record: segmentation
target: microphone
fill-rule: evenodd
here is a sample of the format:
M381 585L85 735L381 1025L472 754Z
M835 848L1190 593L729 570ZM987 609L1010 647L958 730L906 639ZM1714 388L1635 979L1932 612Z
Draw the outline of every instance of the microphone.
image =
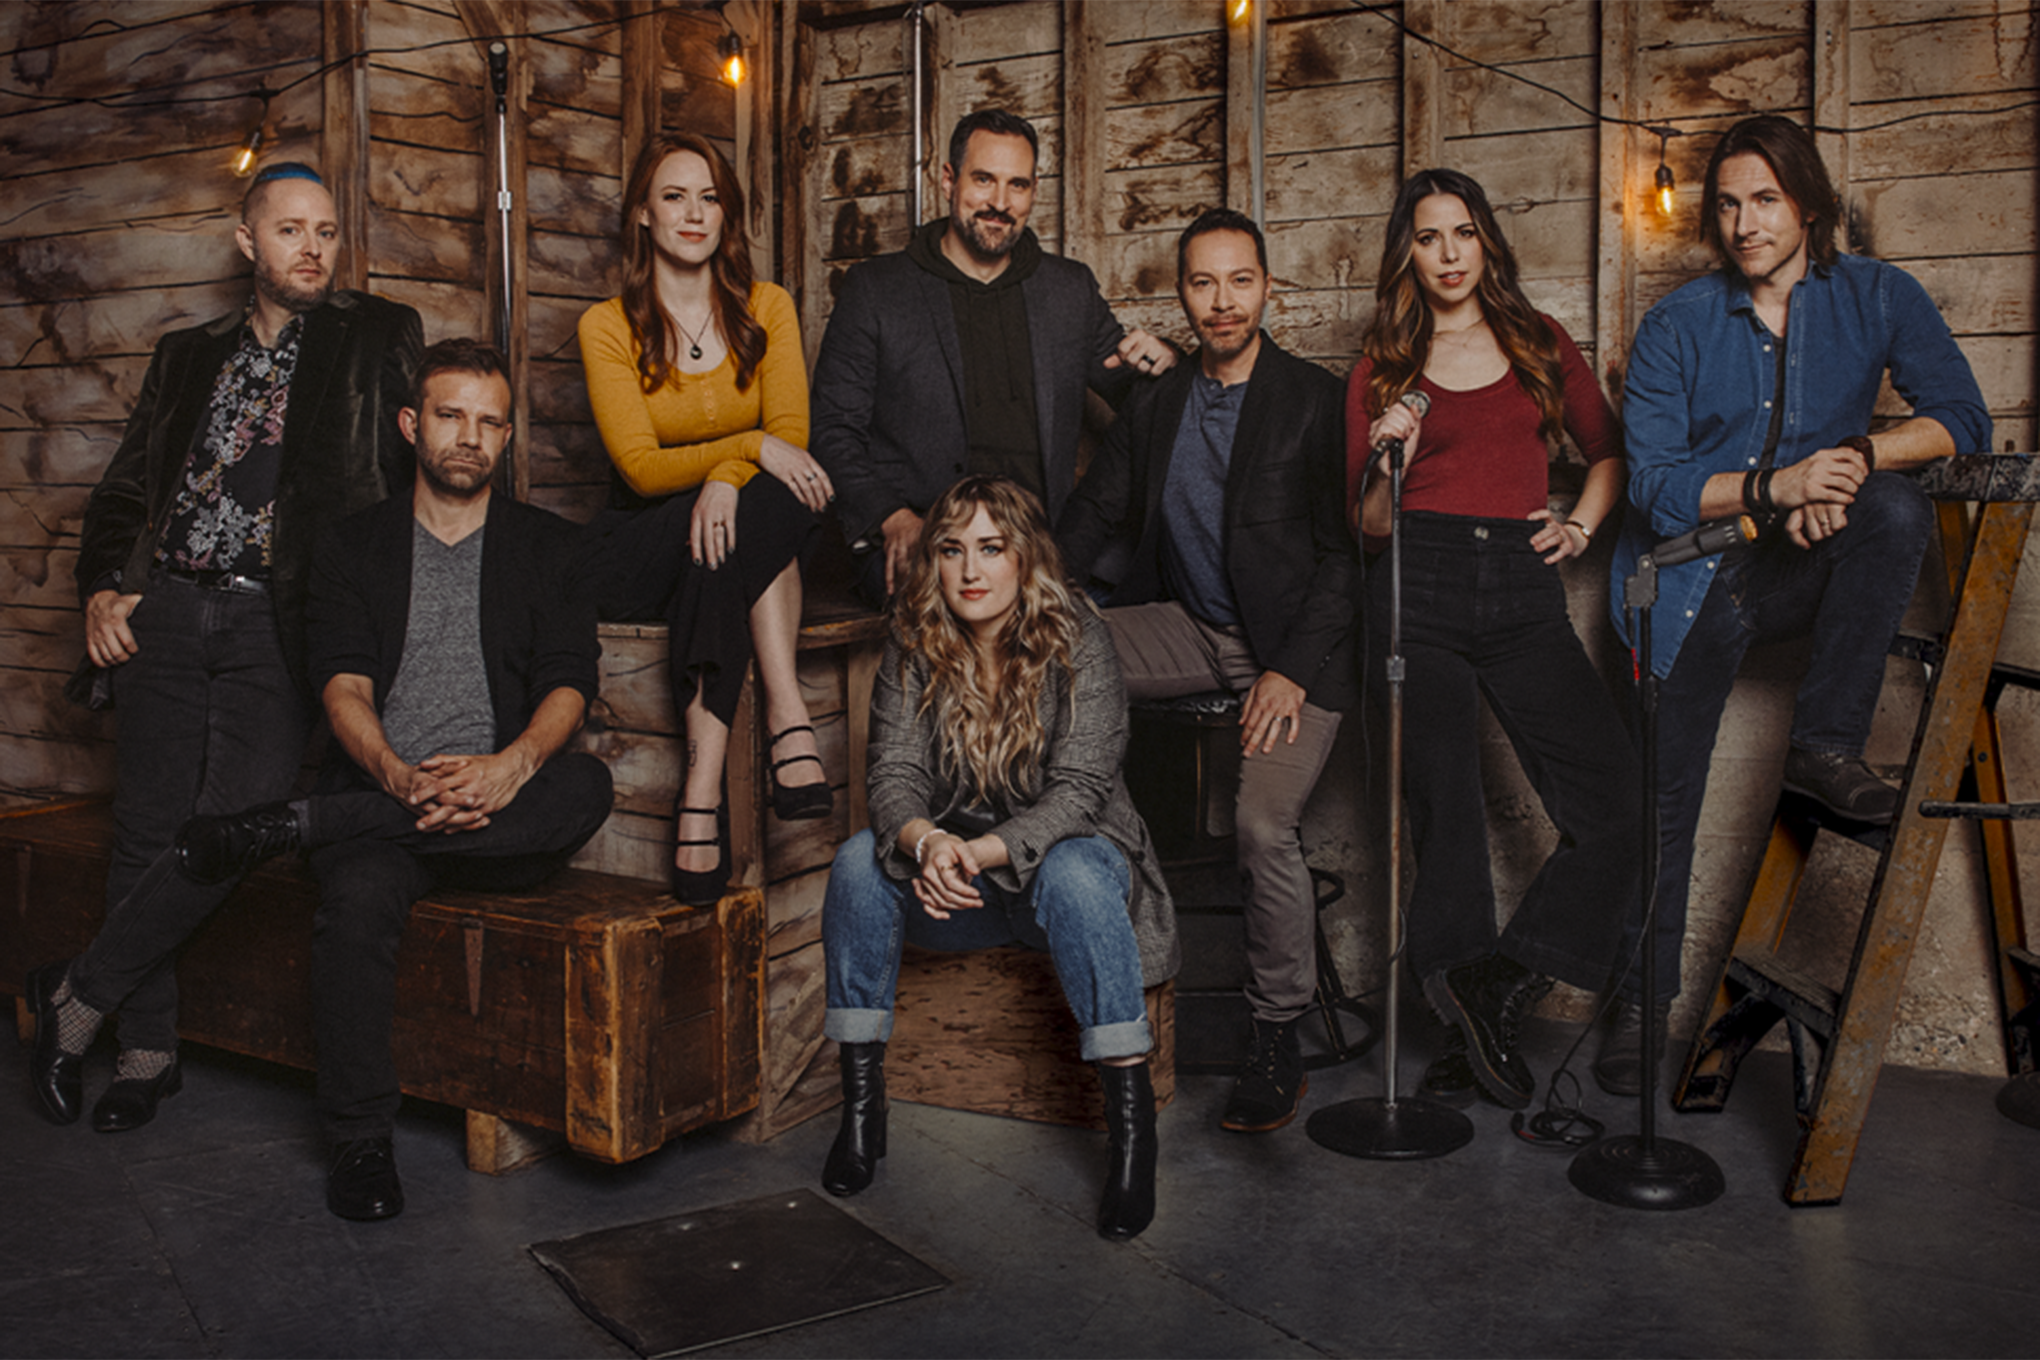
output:
M1712 522L1658 544L1647 553L1658 568L1670 567L1715 554L1756 540L1758 536L1757 522L1748 514Z
M491 81L494 93L500 98L506 94L507 88L508 49L506 44L500 41L491 42L487 50Z
M1427 415L1432 402L1423 391L1412 388L1399 398L1399 404L1411 410L1420 420ZM1390 464L1400 464L1405 442L1399 438L1383 439L1377 447L1377 452L1386 454Z

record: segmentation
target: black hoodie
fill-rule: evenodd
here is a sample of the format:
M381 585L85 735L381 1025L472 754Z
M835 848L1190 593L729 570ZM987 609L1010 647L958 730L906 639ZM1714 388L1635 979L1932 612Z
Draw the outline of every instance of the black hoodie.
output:
M1036 271L1043 254L1033 230L1024 228L1002 272L988 284L961 272L942 252L941 243L950 221L944 218L924 224L911 238L906 253L917 265L949 285L962 359L969 472L1005 474L1046 502L1028 316L1020 285Z

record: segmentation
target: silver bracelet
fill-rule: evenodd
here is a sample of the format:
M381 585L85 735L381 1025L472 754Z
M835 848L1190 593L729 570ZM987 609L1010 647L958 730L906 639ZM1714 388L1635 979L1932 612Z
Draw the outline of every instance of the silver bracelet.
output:
M928 831L923 833L916 841L913 854L917 867L923 865L923 849L927 840L934 835L942 833L940 827L931 827Z

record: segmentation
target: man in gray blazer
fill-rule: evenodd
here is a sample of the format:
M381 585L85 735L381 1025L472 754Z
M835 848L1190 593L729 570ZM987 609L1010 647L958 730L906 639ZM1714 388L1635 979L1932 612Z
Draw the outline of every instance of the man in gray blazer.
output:
M812 389L812 452L834 482L843 532L860 557L860 588L873 605L884 605L919 533L922 513L941 491L968 472L1005 474L1037 494L1053 523L1075 484L1077 449L1087 387L1117 406L1135 375L1156 376L1175 364L1176 350L1140 329L1125 331L1112 316L1088 267L1045 253L1026 224L1036 192L1037 134L1025 118L990 108L963 117L955 128L940 176L950 215L917 228L906 250L860 263L845 275L819 352Z

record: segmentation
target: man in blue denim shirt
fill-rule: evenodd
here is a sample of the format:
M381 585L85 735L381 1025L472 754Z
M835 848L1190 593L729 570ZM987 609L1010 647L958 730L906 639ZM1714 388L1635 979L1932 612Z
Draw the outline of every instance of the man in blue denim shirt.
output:
M1695 834L1718 723L1742 657L1751 644L1811 634L1813 657L1797 696L1784 784L1861 823L1887 824L1897 812L1898 794L1862 761L1883 678L1884 657L1911 596L1934 517L1917 485L1896 473L1960 451L1988 450L1992 426L1970 368L1924 289L1897 267L1836 251L1840 203L1808 132L1772 114L1739 122L1718 143L1706 172L1702 233L1725 267L1671 294L1646 315L1632 347L1624 407L1632 509L1612 566L1612 604L1623 631L1622 585L1653 542L1747 511L1771 523L1758 544L1661 571L1651 666L1660 679L1658 975L1676 993ZM1629 978L1594 1069L1604 1089L1633 1096L1641 1085L1640 1015ZM1871 438L1867 433L1885 373L1914 415ZM1773 461L1762 458L1778 401L1783 405Z

